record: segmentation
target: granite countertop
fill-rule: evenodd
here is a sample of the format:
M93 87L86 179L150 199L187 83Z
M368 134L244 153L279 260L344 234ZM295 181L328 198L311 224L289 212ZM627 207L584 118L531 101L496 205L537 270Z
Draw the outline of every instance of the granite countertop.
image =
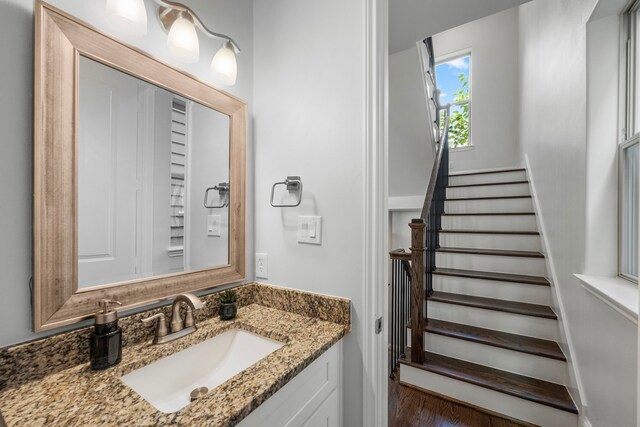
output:
M75 364L67 361L60 352L86 334L75 332L75 338L57 336L64 344L54 342L55 337L0 350L0 412L8 426L100 426L133 425L140 426L183 425L231 426L238 423L340 339L350 330L349 300L256 284L250 284L241 288L237 318L231 321L222 321L217 317L199 320L197 331L185 337L164 345L150 345L150 338L147 332L136 340L132 339L124 346L122 362L118 366L102 371L92 371L86 363ZM118 379L123 375L235 327L286 343L284 346L179 411L168 415L159 411ZM137 315L127 327L131 332L142 317L161 309ZM55 349L55 355L46 353L45 347ZM210 297L204 300L208 307L215 299ZM22 360L30 354L33 360ZM82 356L69 354L79 360ZM217 312L217 306L209 312Z

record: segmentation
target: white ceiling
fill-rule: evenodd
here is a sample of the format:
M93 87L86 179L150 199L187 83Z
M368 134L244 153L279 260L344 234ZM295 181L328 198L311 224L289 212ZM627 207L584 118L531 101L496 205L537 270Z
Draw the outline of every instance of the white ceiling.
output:
M391 54L413 47L417 41L441 32L522 4L531 0L389 0L389 48Z

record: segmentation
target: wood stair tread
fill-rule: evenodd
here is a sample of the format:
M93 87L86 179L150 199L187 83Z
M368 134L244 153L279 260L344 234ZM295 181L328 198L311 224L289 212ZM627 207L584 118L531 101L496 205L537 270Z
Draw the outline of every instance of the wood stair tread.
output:
M513 181L495 182L483 183L465 184L450 185L446 187L448 188L454 188L473 187L486 186L507 185L528 184L528 181L524 180L519 180L521 181Z
M428 299L432 301L465 306L517 314L557 320L557 316L549 306L518 302L466 295L435 291Z
M519 231L511 230L513 231L505 230L488 230L454 229L442 229L438 231L441 233L447 233L470 234L491 234L514 235L539 235L539 231Z
M399 360L401 364L410 366L506 394L568 412L578 414L578 411L565 386L477 364L429 352L424 353L424 362L420 364L412 362L410 348L406 352L406 358Z
M487 171L469 172L455 173L448 175L451 177L465 176L474 175L480 175L498 173L499 173L519 172L527 170L524 168L514 168L512 169L508 169L498 170L490 171L492 170Z
M565 356L556 342L548 340L520 335L499 331L434 319L428 319L424 329L427 332L468 341L492 346L548 358L563 361L567 361Z
M485 255L515 257L542 258L545 256L541 253L536 251L503 250L495 249L462 248L450 247L442 247L436 250L437 252L448 253L483 255Z
M549 281L545 278L540 276L536 276L513 274L507 273L489 272L469 270L442 268L437 268L432 272L435 274L471 278L496 281L511 282L545 286L550 286Z
M491 196L473 197L451 198L447 198L444 200L449 201L459 201L480 200L484 200L507 199L515 199L528 198L532 198L532 196L530 195L521 195L517 196Z
M443 213L442 216L533 216L536 214L533 212L469 212L465 213Z

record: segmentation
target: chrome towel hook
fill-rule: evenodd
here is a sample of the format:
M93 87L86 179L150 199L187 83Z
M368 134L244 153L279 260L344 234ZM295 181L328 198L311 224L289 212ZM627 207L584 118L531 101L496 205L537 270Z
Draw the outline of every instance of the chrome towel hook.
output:
M207 188L205 192L204 201L204 207L210 209L215 209L227 207L229 204L229 191L230 187L229 183L225 183L223 182L213 187ZM219 196L223 203L219 205L208 205L208 195L211 190L218 191Z
M270 204L274 207L295 207L299 206L302 200L302 196L303 186L300 176L287 176L284 182L277 182L273 184L271 192ZM279 185L285 185L287 190L291 193L296 191L298 194L295 204L274 204L274 200L275 188Z

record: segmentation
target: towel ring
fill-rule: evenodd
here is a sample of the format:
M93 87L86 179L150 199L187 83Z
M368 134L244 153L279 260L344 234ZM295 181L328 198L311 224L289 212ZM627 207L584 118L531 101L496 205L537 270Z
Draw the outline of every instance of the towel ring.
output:
M210 209L217 209L227 207L229 204L229 190L230 186L229 183L219 183L218 185L206 189L204 197L204 207ZM218 191L219 195L222 200L222 205L207 205L208 197L210 190Z
M302 196L303 186L300 176L289 176L282 182L277 182L273 184L271 192L270 204L274 207L296 207L300 205L302 200ZM274 204L274 200L275 188L279 185L285 185L289 192L298 192L298 196L295 204Z

